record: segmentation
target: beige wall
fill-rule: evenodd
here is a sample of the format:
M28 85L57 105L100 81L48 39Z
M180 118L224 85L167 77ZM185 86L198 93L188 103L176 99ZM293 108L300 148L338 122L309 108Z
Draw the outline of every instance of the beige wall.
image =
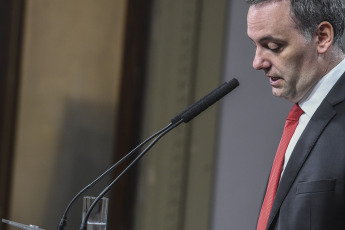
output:
M21 93L20 97L13 190L10 219L28 224L35 224L47 229L55 229L67 204L73 195L105 169L109 164L113 148L115 110L123 44L125 0L58 0L27 0L23 49ZM220 84L222 65L226 7L226 0L198 0L186 1L158 0L153 2L153 10L148 62L148 79L145 100L143 136L146 137L169 122L169 119ZM159 143L141 162L136 215L136 229L158 230L207 229L210 224L213 177L213 168L216 145L217 107L214 106L186 126L184 124ZM69 219L69 229L78 228L80 224L81 201L73 209Z
M75 194L109 165L113 153L115 120L122 52L126 0L58 0L26 0L24 33L18 120L10 218L16 221L38 225L47 229L54 229L70 199ZM81 207L76 205L74 213L69 219L69 226L79 227Z

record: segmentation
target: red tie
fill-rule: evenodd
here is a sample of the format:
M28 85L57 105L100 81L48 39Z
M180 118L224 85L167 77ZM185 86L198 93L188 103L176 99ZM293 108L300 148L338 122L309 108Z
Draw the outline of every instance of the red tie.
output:
M287 118L284 129L282 137L274 160L266 192L263 204L261 210L257 226L257 230L266 230L269 217L272 207L278 185L280 179L285 153L291 138L298 124L298 120L303 113L303 110L296 103L292 108Z

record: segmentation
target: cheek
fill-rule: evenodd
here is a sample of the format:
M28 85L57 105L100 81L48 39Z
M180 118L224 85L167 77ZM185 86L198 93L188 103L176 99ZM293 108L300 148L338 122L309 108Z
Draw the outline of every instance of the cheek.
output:
M293 87L298 94L304 94L308 91L311 86L315 84L318 79L317 78L317 74L318 70L316 65L315 64L316 62L311 58L305 55L300 55L302 56L296 57L294 62L291 62L291 66L290 67L292 71L290 77L291 83L290 81L290 86Z
M317 66L317 63L318 55L316 51L312 45L308 45L304 44L299 47L296 48L294 53L295 54L291 56L291 61L295 60L294 61L296 66L304 74L309 73L314 71Z
M301 71L301 67L296 59L283 59L281 60L276 62L274 66L274 67L279 75L287 81L293 81L299 76Z
M296 81L301 80L308 75L309 75L310 71L313 71L313 66L312 64L313 62L310 55L306 52L300 52L304 50L302 49L299 51L287 53L283 59L284 59L283 65L282 66L288 74L290 78L295 80Z

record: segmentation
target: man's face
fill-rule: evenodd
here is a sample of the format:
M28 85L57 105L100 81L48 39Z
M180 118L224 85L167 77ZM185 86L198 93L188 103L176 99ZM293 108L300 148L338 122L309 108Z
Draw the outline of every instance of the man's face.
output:
M247 32L249 37L254 43L256 47L255 57L253 63L253 67L258 70L264 70L266 76L269 77L272 88L273 95L285 98L294 103L298 102L321 77L320 70L317 63L318 59L318 55L315 36L308 42L298 29L296 24L290 16L290 1L279 1L250 6L247 17Z

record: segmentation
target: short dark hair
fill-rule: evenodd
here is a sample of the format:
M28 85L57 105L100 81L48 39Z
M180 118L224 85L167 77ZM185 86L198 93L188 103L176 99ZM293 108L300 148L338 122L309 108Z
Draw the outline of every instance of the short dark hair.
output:
M290 0L290 5L291 15L294 20L304 36L309 40L313 36L318 26L322 21L326 21L330 23L333 27L334 31L334 40L333 44L335 44L342 49L342 37L344 32L345 24L345 6L342 0ZM267 2L272 2L285 1L283 0L244 0L250 5L255 5Z

